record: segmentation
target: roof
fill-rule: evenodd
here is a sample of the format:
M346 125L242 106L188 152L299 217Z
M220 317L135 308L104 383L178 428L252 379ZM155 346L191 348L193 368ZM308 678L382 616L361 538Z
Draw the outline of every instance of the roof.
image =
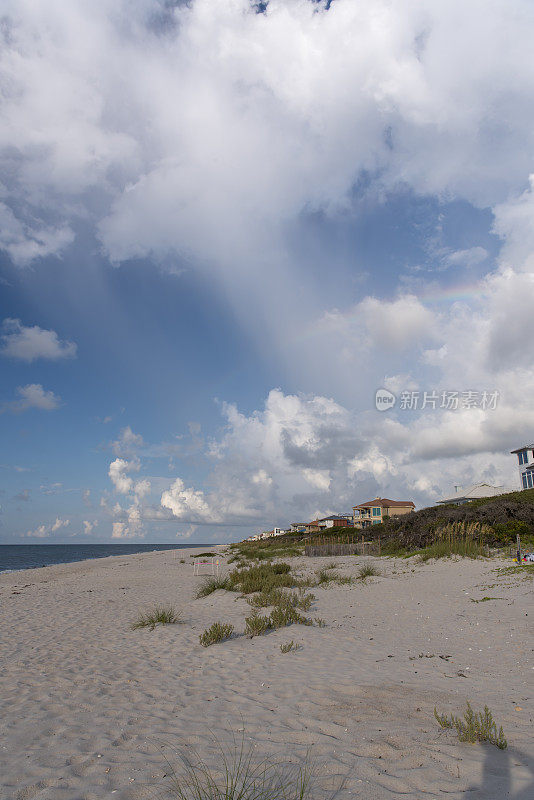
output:
M317 521L337 520L346 520L348 516L336 515L330 515L326 517L319 520Z
M388 507L405 507L410 506L415 508L415 504L411 501L397 501L391 500L384 498L377 498L355 506L352 508L359 508L376 507L378 506L383 508Z
M522 451L526 449L534 449L534 444L527 444L529 445L525 445L517 449L510 451L512 454L521 452Z
M481 483L468 487L464 493L457 492L454 496L440 500L437 504L457 503L461 501L466 501L479 498L491 497L506 493L508 490L503 486L493 486L486 483Z

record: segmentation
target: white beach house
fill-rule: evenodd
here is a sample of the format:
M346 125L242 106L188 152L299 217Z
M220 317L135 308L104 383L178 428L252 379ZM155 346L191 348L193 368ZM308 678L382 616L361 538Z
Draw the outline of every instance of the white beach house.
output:
M524 489L534 488L534 444L529 444L510 452L517 454L518 460L520 483L521 488Z

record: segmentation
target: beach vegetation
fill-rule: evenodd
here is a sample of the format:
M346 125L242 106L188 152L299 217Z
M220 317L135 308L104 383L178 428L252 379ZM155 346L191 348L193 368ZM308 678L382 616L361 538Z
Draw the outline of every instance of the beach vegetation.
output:
M230 591L232 587L228 578L219 576L205 576L198 587L195 595L197 599L207 596L218 590L222 589Z
M285 654L290 652L295 651L302 649L302 645L298 644L292 640L289 642L287 642L280 645L280 651Z
M328 568L322 568L317 571L317 585L327 585L331 583L335 583L340 585L353 583L353 577L342 575L337 572L331 571L331 568L327 567Z
M280 563L272 564L271 563L254 565L246 568L236 569L231 572L229 576L229 582L231 587L243 594L249 594L257 592L268 592L275 588L286 587L293 587L298 585L298 579L290 574L290 564Z
M439 714L434 707L434 716L441 728L455 728L460 741L469 743L488 742L503 750L507 748L507 742L501 725L498 730L492 714L487 705L484 708L483 712L474 712L468 701L467 706L462 718L452 715L448 717L444 714Z
M314 622L316 626L321 628L326 627L327 622L323 619L318 617L314 617Z
M296 591L291 592L275 587L268 591L263 591L252 595L251 597L247 598L247 602L253 607L260 608L280 605L288 605L306 611L311 607L316 598L313 594L307 592L301 587Z
M263 634L272 627L271 621L269 616L260 616L257 611L250 616L245 618L245 634L251 637L261 635Z
M364 581L369 577L380 576L380 572L371 562L367 562L359 568L357 575L357 579Z
M219 643L231 637L234 631L234 626L226 623L215 622L199 636L200 643L203 647L207 647L217 643Z
M284 606L276 606L272 611L270 615L271 626L276 629L288 626L294 624L312 625L314 623L310 619L299 613L299 611L291 606L286 605Z
M213 557L217 557L218 554L213 552L203 552L201 553L196 554L192 554L191 553L190 558L194 558Z
M179 763L178 767L171 766L167 760L171 781L165 796L178 800L306 800L310 794L312 774L307 758L302 766L295 766L293 762L282 762L268 758L257 762L257 753L253 744L245 745L243 733L242 739L229 746L223 746L215 739L215 746L217 767L212 769L196 751L189 748L178 754Z
M177 624L182 622L180 614L175 609L172 605L156 605L145 612L141 612L136 620L132 624L132 629L136 629L148 627L151 631L159 624L165 625L168 624Z

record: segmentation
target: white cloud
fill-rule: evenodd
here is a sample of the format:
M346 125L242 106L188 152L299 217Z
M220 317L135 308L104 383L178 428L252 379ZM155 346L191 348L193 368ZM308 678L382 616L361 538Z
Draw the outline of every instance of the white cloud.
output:
M133 489L133 479L125 473L133 471L139 471L140 467L139 461L135 460L130 461L120 458L116 458L109 466L108 474L114 485L116 491L122 494L127 494Z
M56 410L61 404L61 398L48 390L44 390L41 384L29 384L25 386L17 387L16 392L20 399L4 404L0 410L0 413L7 411L18 413L33 409L48 411Z
M112 259L178 251L208 268L214 263L235 281L245 267L259 270L261 259L248 259L266 243L280 245L285 223L304 210L321 208L331 215L346 205L352 185L362 171L375 175L380 190L409 184L417 193L460 197L486 208L519 193L531 168L534 139L530 99L534 88L534 73L525 67L534 29L530 5L526 0L507 1L462 3L458 0L438 0L433 3L336 0L327 12L324 3L271 0L265 14L257 14L250 0L213 4L212 0L196 0L164 7L156 0L136 4L103 0L92 5L72 0L67 15L62 4L38 0L8 0L4 12L8 33L3 50L4 124L0 144L5 148L11 193L4 192L3 246L19 264L54 251L60 253L72 238L72 223L79 215L93 220ZM100 206L91 193L97 187Z
M84 530L84 534L86 535L90 535L98 524L97 520L92 521L84 520L83 522Z
M162 507L170 510L173 516L177 519L192 519L196 521L218 521L219 517L219 513L217 509L212 509L206 501L203 492L185 487L183 480L177 478L173 483L169 490L162 493L161 500Z
M130 456L144 444L142 436L133 432L130 426L127 426L122 429L117 440L112 443L113 450L116 455L125 456Z
M62 528L66 527L70 524L70 520L67 519L63 520L57 517L54 523L48 524L42 524L33 530L27 531L25 535L27 537L45 538L56 532Z
M436 335L436 321L434 316L414 295L404 295L395 300L390 302L371 297L366 298L358 305L353 313L356 319L361 317L365 326L370 342L374 347L388 351L405 349L416 344L419 345Z
M38 326L24 326L19 319L6 318L3 323L1 339L2 345L0 351L2 355L30 362L40 358L55 360L76 357L77 346L72 341L60 341L55 331L42 329Z

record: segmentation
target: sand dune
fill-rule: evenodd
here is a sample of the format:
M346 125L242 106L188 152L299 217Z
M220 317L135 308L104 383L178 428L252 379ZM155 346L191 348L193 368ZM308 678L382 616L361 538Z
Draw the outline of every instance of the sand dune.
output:
M243 736L259 755L298 765L309 756L315 765L314 796L348 798L513 798L523 800L534 797L534 744L532 734L534 686L533 581L495 573L499 561L445 561L417 565L400 559L375 559L383 575L364 584L312 589L317 599L307 616L324 618L327 627L292 626L251 640L242 636L204 650L197 636L215 620L230 621L240 633L251 607L236 594L221 591L200 600L193 599L199 579L193 576L189 549L182 554L168 551L116 557L0 575L1 629L0 797L4 800L131 800L154 796L166 786L174 748L196 747L208 763L218 763L212 736L224 743ZM432 710L460 713L468 699L479 709L487 703L508 737L509 749L459 743L454 733L438 727ZM155 602L170 602L183 611L183 624L133 631L129 625L140 610ZM292 561L298 571L311 573L328 560L301 558ZM338 559L341 571L354 573L362 558ZM292 639L303 648L283 655L279 645ZM499 599L476 603L486 595Z

